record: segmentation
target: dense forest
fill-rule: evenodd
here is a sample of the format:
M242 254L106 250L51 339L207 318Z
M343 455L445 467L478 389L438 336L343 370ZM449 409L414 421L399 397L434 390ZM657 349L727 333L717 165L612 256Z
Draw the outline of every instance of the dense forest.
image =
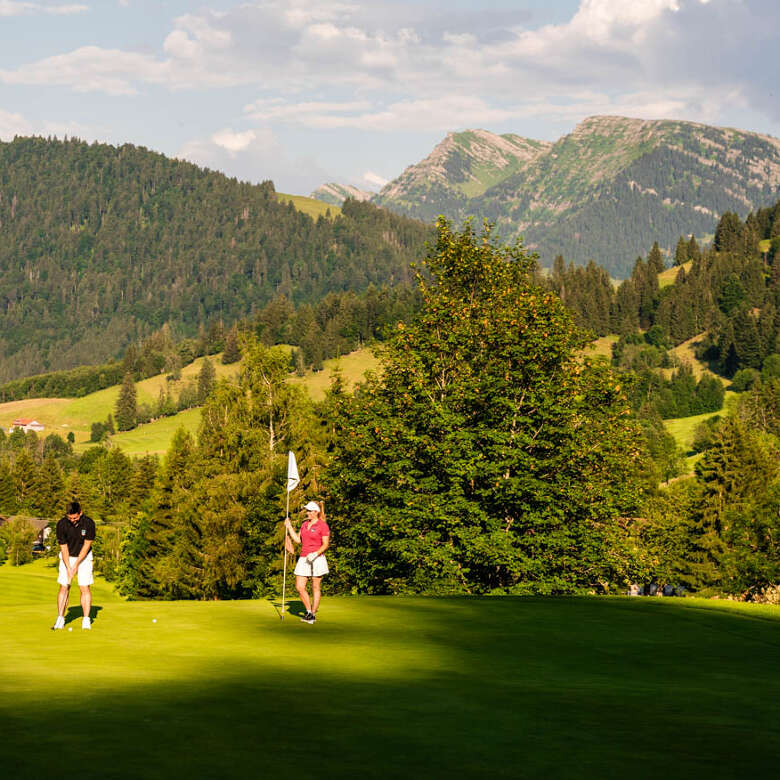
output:
M137 147L19 137L11 143L0 144L0 381L119 358L126 348L167 324L175 338L196 337L201 326L217 319L230 326L281 295L294 304L315 303L330 292L364 291L370 284L387 285L410 281L409 263L424 252L424 243L434 235L431 228L364 203L347 202L340 217L314 219L279 201L271 182L253 186Z

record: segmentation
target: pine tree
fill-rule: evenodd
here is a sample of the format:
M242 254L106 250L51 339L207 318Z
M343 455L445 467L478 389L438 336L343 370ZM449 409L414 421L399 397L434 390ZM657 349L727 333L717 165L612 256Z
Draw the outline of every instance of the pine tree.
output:
M241 352L239 347L237 327L233 326L228 333L225 340L225 346L222 358L222 364L230 364L238 362L241 358Z
M659 274L665 270L665 264L657 240L653 245L647 257L647 267L652 274Z
M676 246L674 258L674 266L681 266L688 261L688 243L683 236L681 236Z
M0 458L0 514L5 515L11 515L16 513L18 506L16 498L16 490L11 470L8 463L5 459Z
M213 390L216 377L216 371L210 359L206 356L201 367L198 377L198 402L201 406Z
M130 430L136 427L138 415L135 383L131 374L126 372L123 380L116 406L115 412L116 426L119 431L125 431Z
M62 471L53 454L49 453L45 457L36 477L31 504L31 508L39 516L52 518L58 515L65 503L65 483Z

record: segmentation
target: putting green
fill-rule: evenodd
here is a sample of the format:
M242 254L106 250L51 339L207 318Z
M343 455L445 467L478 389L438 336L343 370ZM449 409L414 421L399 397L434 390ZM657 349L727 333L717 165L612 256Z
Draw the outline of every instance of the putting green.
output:
M282 623L271 601L221 602L124 602L102 582L95 587L96 618L91 633L80 630L80 609L70 612L72 631L52 632L56 572L45 560L20 568L0 567L1 652L0 701L4 771L9 778L53 777L71 773L80 778L407 777L607 777L726 778L775 775L780 741L780 609L695 600L603 598L325 598L317 624L309 627L290 615Z

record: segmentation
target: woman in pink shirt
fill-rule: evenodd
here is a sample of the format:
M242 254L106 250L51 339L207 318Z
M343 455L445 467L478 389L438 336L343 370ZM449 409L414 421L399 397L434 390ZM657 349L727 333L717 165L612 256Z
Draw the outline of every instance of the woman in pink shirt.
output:
M330 530L325 520L325 515L321 504L310 500L305 507L307 517L301 525L300 532L296 533L289 518L285 518L285 525L288 533L296 544L301 544L301 553L294 571L296 578L296 588L306 611L302 621L313 624L321 598L321 578L330 571L324 554L329 546ZM307 590L307 578L311 578L312 586L312 598L311 601Z

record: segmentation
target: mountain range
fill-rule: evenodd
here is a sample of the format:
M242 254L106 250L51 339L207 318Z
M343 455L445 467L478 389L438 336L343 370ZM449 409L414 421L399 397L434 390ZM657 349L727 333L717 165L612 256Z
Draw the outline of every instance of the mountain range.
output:
M719 215L731 210L743 217L756 208L772 205L780 196L780 140L766 135L681 121L635 119L611 116L597 116L586 119L569 134L553 143L477 130L449 133L424 160L411 166L371 197L371 201L396 213L429 221L441 213L458 223L470 216L490 219L505 242L522 236L526 246L537 251L543 265L549 266L559 253L568 261L583 264L592 258L617 278L627 278L638 254L645 254L655 240L669 251L683 234L706 239L712 235Z

